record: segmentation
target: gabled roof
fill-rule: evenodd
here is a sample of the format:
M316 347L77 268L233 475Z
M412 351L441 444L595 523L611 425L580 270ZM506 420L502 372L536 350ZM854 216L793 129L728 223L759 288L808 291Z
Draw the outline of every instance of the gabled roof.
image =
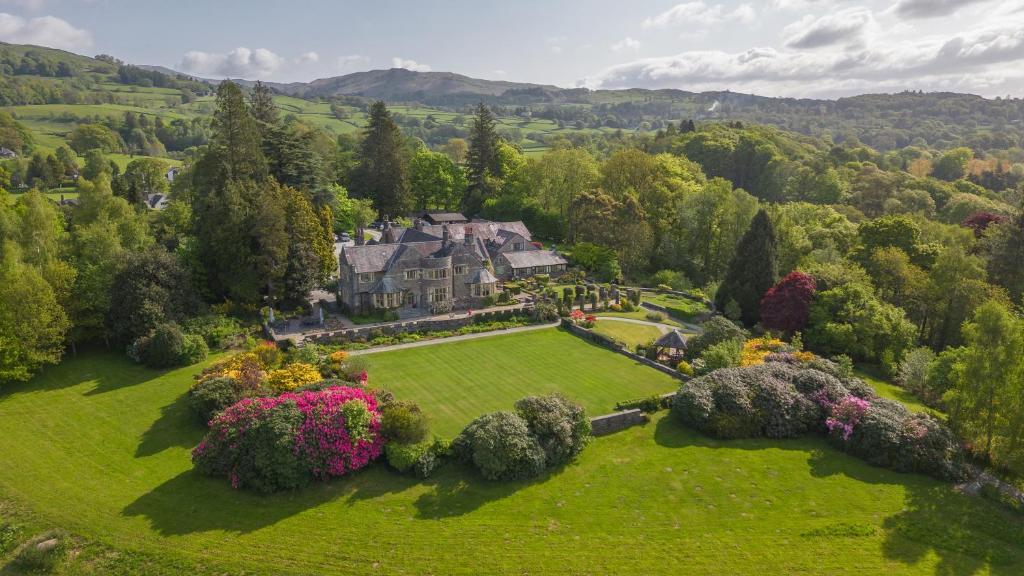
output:
M531 239L529 231L521 221L507 222L474 221L469 223L448 225L451 239L456 241L464 239L466 227L471 229L474 236L485 240L494 240L498 238L500 230L510 231L522 236L527 240ZM443 225L427 225L422 228L423 232L439 238L443 237Z
M657 340L655 341L654 346L664 348L669 348L682 350L686 348L687 345L685 340L681 333L677 330L671 330L671 331L662 336Z
M468 220L462 213L446 212L441 212L435 213L427 212L423 214L423 218L435 224L468 222Z
M497 282L497 278L486 268L481 268L465 283L470 284L488 284Z
M342 262L352 267L355 273L363 273L383 271L391 257L403 245L397 244L370 244L359 246L346 246L342 248L341 257Z
M556 253L545 250L525 250L527 251L507 252L502 255L508 260L513 269L518 269L532 267L567 264L566 259Z
M402 292L402 289L395 284L389 277L383 277L374 284L369 290L370 293L390 294Z
M441 240L441 236L435 236L414 228L402 228L396 234L396 243L427 242Z

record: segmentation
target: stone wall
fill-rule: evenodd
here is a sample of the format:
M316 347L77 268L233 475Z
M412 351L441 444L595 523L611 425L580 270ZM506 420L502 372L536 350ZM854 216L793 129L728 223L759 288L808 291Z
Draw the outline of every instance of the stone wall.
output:
M630 427L648 422L648 416L638 409L632 409L591 418L592 431L592 435L599 436L610 434Z
M619 353L635 361L643 364L683 381L689 380L689 377L672 368L659 363L628 350L612 339L596 333L576 325L568 321L563 321L561 326L573 334Z
M440 331L455 330L474 323L501 320L506 319L514 315L530 315L527 307L481 312L475 312L471 317L457 312L453 318L424 319L401 321L384 324L367 325L344 329L322 332L305 336L305 341L325 343L357 340L361 338L370 339L378 332L387 335L424 331Z

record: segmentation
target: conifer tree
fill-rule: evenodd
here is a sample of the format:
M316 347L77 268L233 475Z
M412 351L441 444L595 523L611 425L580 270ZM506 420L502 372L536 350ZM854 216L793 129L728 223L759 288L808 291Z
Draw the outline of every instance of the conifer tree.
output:
M360 153L360 162L353 179L353 190L363 197L372 199L380 216L402 216L412 208L412 200L409 188L406 165L402 149L402 135L382 100L371 105L368 122Z
M218 185L230 180L240 180L247 179L259 181L266 175L266 163L261 148L261 142L257 125L247 108L241 91L233 82L225 81L218 86L215 110L212 123L213 135L210 142L208 155L211 155L219 172L214 174Z
M463 209L469 216L480 212L486 199L494 195L496 186L495 180L503 177L499 145L500 138L496 131L496 121L491 111L481 101L473 118L468 151L466 158L466 166L468 185L463 200Z
M718 310L724 310L733 301L739 306L741 320L749 327L757 323L760 317L760 302L762 297L778 281L777 258L778 247L774 228L766 212L762 209L756 214L749 227L739 242L725 278L716 294L715 303Z

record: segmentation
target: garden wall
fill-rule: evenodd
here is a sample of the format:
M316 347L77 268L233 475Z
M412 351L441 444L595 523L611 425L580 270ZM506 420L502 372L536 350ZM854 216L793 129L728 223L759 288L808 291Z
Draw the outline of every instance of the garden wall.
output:
M638 409L632 409L591 418L592 431L592 435L596 436L600 436L613 433L633 426L646 423L648 420L648 416Z
M674 369L637 354L624 348L612 339L576 325L568 321L564 321L560 324L564 329L577 336L590 341L626 356L635 361L643 364L683 381L689 380L689 377Z
M305 336L305 341L317 342L321 343L356 340L363 338L368 340L372 338L371 334L381 333L385 335L390 335L423 331L442 331L455 330L477 322L497 321L507 319L512 316L528 314L528 310L525 306L521 308L480 312L474 312L472 316L468 316L463 313L456 312L455 317L449 318L418 319L381 324L368 325L317 333Z

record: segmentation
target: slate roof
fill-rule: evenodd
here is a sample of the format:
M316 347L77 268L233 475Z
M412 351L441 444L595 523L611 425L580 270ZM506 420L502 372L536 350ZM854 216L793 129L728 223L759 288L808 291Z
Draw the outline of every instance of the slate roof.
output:
M566 259L555 253L545 250L526 250L528 251L507 252L503 254L513 268L517 269L540 266L567 264Z
M468 284L488 284L497 282L497 278L486 268L480 268L470 279L465 282Z
M402 292L402 289L395 284L390 278L384 277L377 281L369 290L370 293L390 294Z
M373 244L360 246L346 246L342 248L341 258L343 262L352 267L355 273L375 272L384 270L388 262L396 251L404 245L397 244Z
M463 214L451 212L443 213L433 213L427 212L423 214L423 218L435 224L454 223L459 223L468 222L468 219Z
M529 230L521 221L505 222L478 221L462 224L450 224L449 229L452 240L462 240L465 235L465 231L467 227L473 230L474 236L485 240L497 240L501 231L513 232L522 236L529 241L531 237ZM443 237L443 225L425 225L421 231L439 238Z
M659 338L653 345L657 347L678 349L681 350L687 347L685 339L678 330L672 330Z

